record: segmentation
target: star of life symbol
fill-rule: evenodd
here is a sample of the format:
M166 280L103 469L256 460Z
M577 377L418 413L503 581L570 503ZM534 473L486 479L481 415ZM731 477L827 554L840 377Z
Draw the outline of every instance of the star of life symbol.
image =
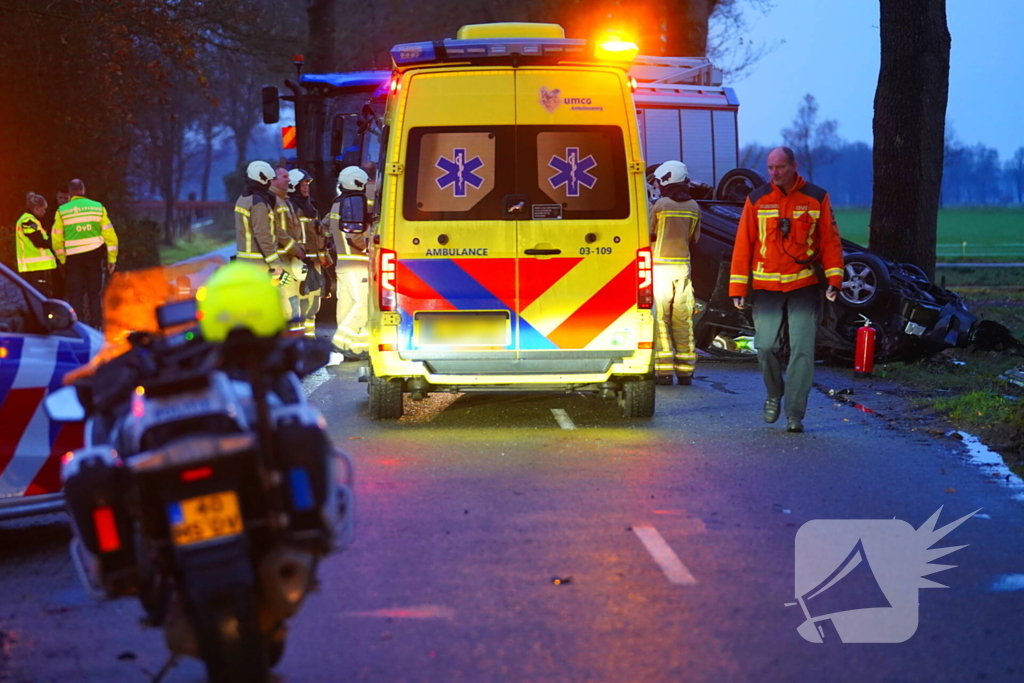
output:
M912 637L918 628L918 590L922 588L943 588L948 587L922 577L956 567L952 565L934 565L930 562L967 546L932 548L934 544L979 511L973 512L938 529L935 525L941 512L941 506L918 530L903 520L812 520L802 525L796 537L795 603L786 603L786 607L799 606L806 620L796 630L808 642L877 643L901 643Z
M548 179L553 189L557 189L563 185L567 185L566 194L570 197L578 197L580 193L580 186L582 185L589 189L593 189L598 179L588 172L598 165L591 154L583 159L579 159L579 148L571 147L566 149L565 160L556 155L552 156L549 166L559 172Z
M436 167L446 172L436 180L439 188L443 190L449 186L454 184L454 197L467 197L467 184L479 190L485 180L474 172L485 165L478 155L468 161L466 149L462 148L454 148L453 153L452 161L443 156L436 162Z

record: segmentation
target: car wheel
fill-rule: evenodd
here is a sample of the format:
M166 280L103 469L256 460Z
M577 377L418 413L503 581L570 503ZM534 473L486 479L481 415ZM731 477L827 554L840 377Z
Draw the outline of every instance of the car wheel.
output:
M655 382L653 378L646 378L632 381L625 381L619 396L619 405L620 413L623 417L632 419L641 418L649 418L653 416L655 411Z
M727 172L719 182L715 194L716 200L742 202L751 191L760 186L765 184L763 177L756 171L746 168L737 168Z
M888 268L880 258L872 254L861 252L845 256L844 278L837 302L850 310L863 311L873 307L883 301L890 288L890 277Z
M369 411L371 419L378 420L396 420L402 417L403 411L403 388L401 379L388 379L378 377L372 372L372 367L369 379Z

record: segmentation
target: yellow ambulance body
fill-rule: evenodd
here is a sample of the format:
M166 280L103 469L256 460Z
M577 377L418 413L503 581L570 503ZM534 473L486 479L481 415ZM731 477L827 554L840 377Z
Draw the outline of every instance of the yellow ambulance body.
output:
M637 47L626 43L596 43L566 39L560 26L548 24L491 24L462 27L456 40L398 45L392 51L395 69L385 119L377 207L372 237L370 292L370 413L374 419L401 417L403 391L418 399L433 391L595 391L618 399L623 415L648 418L654 412L652 284L644 168L628 69Z

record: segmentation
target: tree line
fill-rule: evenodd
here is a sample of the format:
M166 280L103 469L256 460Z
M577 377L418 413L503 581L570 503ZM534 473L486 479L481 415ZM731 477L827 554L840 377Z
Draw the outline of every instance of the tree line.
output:
M828 189L834 205L846 207L870 207L873 199L873 149L870 144L859 141L846 141L840 137L838 123L831 119L821 120L814 96L807 94L801 102L792 124L780 132L780 140L794 149L798 158L801 173L807 179ZM1024 146L1019 147L1009 159L1001 160L998 150L981 143L969 145L960 140L951 123L946 122L940 202L941 207L1000 206L1024 206ZM752 168L765 175L767 154L774 147L751 142L741 149L741 166Z

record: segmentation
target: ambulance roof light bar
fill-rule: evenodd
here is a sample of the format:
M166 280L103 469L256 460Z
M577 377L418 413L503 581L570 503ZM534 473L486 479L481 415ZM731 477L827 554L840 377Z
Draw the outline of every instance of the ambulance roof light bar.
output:
M391 55L396 68L447 62L509 59L516 55L522 58L535 59L612 62L627 67L638 51L636 45L618 38L603 40L591 46L586 40L564 38L564 31L560 26L553 24L507 23L462 26L455 40L400 44L392 48Z

